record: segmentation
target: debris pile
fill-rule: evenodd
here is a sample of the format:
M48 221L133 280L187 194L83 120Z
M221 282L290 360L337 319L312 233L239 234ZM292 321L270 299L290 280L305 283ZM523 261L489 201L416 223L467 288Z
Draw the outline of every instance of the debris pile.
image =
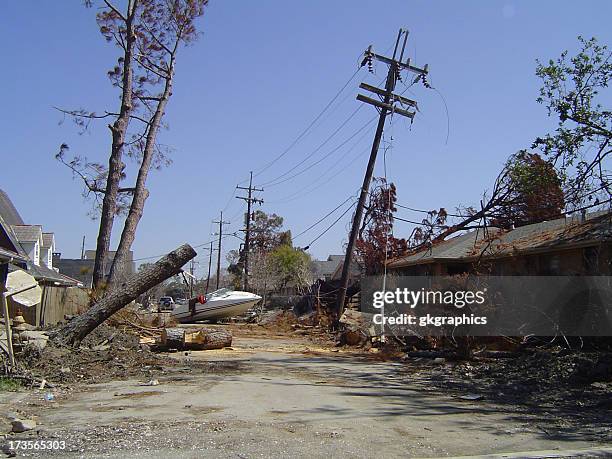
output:
M162 371L164 366L171 366L175 364L172 359L153 354L148 350L140 347L138 336L124 332L108 325L102 324L83 340L79 348L61 347L51 341L42 349L31 347L26 347L20 356L19 361L25 375L30 376L33 381L44 379L53 383L97 382L138 376L147 377L156 372Z

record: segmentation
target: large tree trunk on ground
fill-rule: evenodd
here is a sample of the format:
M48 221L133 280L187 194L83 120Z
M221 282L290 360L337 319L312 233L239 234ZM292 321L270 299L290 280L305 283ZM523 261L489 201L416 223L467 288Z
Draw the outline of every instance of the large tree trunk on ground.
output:
M162 347L166 349L177 349L182 350L186 349L193 350L204 350L219 349L231 346L232 340L232 335L229 331L221 329L201 328L196 329L174 328L165 328L162 332Z
M159 260L151 267L133 276L123 284L115 286L115 288L93 305L89 310L77 317L67 324L55 334L54 340L62 344L76 345L99 325L120 309L154 286L179 273L182 267L190 260L196 256L194 249L189 244L184 244Z
M163 347L170 349L183 349L185 342L185 330L181 328L164 328L162 331L161 340Z

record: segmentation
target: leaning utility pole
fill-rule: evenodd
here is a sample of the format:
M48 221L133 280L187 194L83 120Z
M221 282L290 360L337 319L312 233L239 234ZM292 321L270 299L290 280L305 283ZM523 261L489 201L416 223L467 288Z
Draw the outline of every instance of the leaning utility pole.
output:
M401 78L401 71L405 70L416 73L418 78L424 79L428 72L427 64L423 69L412 66L408 57L406 63L402 61L409 31L400 29L396 42L392 59L372 52L372 45L365 51L362 66L367 64L370 68L373 59L389 65L385 88L378 88L362 82L360 88L379 96L380 100L375 99L359 94L357 100L373 105L381 110L368 164L361 189L359 200L355 211L343 266L341 281L338 297L336 323L343 311L348 285L350 265L355 243L362 218L365 202L368 192L387 115L396 113L413 119L415 113L395 106L396 101L402 106L417 107L417 102L393 93L397 80ZM396 59L399 45L403 36L403 41L398 59Z
M253 171L250 172L249 188L237 186L236 188L248 191L248 197L236 196L236 198L247 202L247 207L246 220L245 224L246 228L240 231L245 232L244 257L244 265L243 288L244 292L248 290L248 262L250 247L250 233L251 211L251 207L252 203L263 204L263 199L252 198L252 191L258 191L262 192L265 190L258 188L254 188L252 185Z
M221 254L221 250L223 233L223 225L231 223L223 221L223 213L221 210L220 215L220 221L213 221L213 223L219 224L219 228L218 237L219 235L218 244L217 269L216 276L217 276L216 281L216 289L219 289L220 275Z
M82 241L81 259L85 259L85 236L84 234Z

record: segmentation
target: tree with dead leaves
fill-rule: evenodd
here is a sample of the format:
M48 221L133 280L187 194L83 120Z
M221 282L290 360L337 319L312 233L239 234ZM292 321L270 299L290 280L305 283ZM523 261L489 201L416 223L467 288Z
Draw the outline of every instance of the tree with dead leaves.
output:
M552 163L543 159L536 153L521 151L509 158L497 178L491 191L483 195L479 209L471 207L457 209L457 213L452 216L459 220L455 223L448 223L449 215L444 208L430 211L413 233L410 239L410 247L417 250L440 241L457 232L491 226L501 227L505 229L562 217L565 205L561 181Z
M406 254L408 247L407 240L393 237L393 214L398 210L395 206L397 199L396 187L393 183L388 184L384 178L374 178L365 210L363 221L358 234L355 247L357 255L364 267L366 275L375 275L383 272L385 261Z
M63 143L56 158L69 167L84 182L86 194L92 194L100 201L100 225L97 239L93 278L95 288L99 289L104 285L105 266L115 215L123 209L127 214L119 245L111 267L109 281L110 287L122 280L123 271L149 192L146 187L146 181L151 168L168 164L167 149L158 143L157 139L168 102L172 94L177 55L180 46L192 43L197 37L196 21L203 13L207 0L128 0L124 9L114 5L108 0L103 0L97 19L100 32L109 43L113 43L120 49L117 63L108 73L111 82L120 92L120 102L118 111L93 112L82 110L61 110L72 118L83 130L88 128L92 120L107 120L111 135L111 147L107 166L92 162L84 157L66 158L68 146ZM134 158L138 166L135 186L124 187L122 183L126 177L124 155Z

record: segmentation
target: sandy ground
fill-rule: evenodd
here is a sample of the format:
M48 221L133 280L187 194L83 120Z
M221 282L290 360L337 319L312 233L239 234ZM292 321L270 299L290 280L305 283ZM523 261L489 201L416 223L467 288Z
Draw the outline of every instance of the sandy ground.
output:
M433 385L427 368L415 369L400 362L387 362L315 345L301 337L245 337L235 339L233 349L174 354L183 363L159 378L159 385L143 386L144 381L128 380L83 386L76 390L58 394L53 402L44 400L42 392L0 395L0 410L6 413L18 410L37 417L38 430L10 438L55 439L66 441L66 450L51 452L28 452L33 456L92 457L230 457L234 458L269 457L438 457L538 450L560 450L595 447L612 441L612 435L607 428L594 437L573 429L559 429L559 419L553 420L542 414L532 415L511 405L498 405L485 399L471 400L473 394L449 395ZM190 364L203 359L218 365L218 371L206 372Z

